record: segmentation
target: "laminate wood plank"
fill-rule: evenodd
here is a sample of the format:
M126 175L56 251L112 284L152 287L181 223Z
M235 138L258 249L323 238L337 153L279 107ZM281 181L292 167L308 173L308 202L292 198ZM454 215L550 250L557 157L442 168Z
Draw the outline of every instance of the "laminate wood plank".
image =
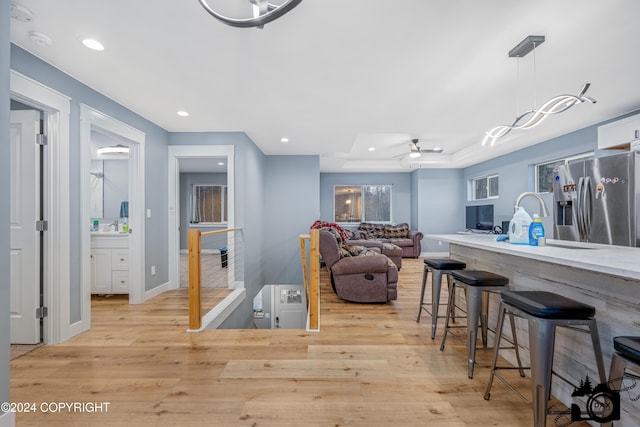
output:
M126 297L100 297L92 299L92 329L59 345L43 346L11 362L11 401L111 401L110 410L105 414L58 414L26 413L16 414L18 426L119 426L142 425L167 426L337 426L470 426L529 427L533 418L531 407L498 381L494 382L491 401L482 399L492 352L479 351L474 379L467 379L466 347L463 342L450 338L444 351L440 351L441 328L433 341L430 337L430 318L424 315L420 324L416 320L423 267L422 260L405 259L399 276L398 299L387 304L354 304L340 300L331 289L326 269L321 268L321 312L319 333L285 329L209 330L199 333L188 333L188 297L185 289L168 292L140 305L129 306ZM530 382L515 375L512 383L528 397ZM571 427L585 427L587 423L574 423ZM549 417L547 426L554 426L553 417Z

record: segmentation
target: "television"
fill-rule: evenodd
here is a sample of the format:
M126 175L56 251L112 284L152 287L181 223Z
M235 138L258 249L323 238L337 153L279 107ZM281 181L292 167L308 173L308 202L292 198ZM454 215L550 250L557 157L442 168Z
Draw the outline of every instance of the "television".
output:
M494 227L494 214L493 205L475 205L466 207L466 230L473 230L492 231Z

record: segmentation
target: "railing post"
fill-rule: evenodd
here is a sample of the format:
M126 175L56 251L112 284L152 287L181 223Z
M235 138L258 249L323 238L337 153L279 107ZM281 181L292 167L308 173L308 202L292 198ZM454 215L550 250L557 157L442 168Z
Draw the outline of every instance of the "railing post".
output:
M319 229L312 229L310 232L310 251L309 262L310 270L309 285L310 289L309 302L309 329L314 330L318 330L319 326L319 264L320 260L319 247Z
M188 230L188 249L189 271L189 330L195 330L200 329L202 324L201 307L201 231L196 229Z

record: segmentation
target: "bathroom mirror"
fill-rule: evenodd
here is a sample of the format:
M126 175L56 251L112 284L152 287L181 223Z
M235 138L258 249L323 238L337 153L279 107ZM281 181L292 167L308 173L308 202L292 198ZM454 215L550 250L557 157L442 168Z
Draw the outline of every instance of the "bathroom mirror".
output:
M128 171L128 154L115 152L100 154L99 149L106 147L125 147L125 143L110 135L92 130L91 135L90 191L90 212L91 218L121 218L128 215L127 209L123 212L123 203L128 201L129 176Z

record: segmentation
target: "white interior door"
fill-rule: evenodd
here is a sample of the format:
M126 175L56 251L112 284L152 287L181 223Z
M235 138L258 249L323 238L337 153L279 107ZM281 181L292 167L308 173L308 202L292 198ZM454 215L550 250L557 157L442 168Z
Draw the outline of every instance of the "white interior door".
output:
M11 177L10 200L10 305L11 327L10 333L11 343L20 344L34 344L40 342L40 323L36 316L36 310L40 302L40 243L39 234L36 230L36 222L39 209L40 153L35 139L39 129L40 113L33 110L11 111L10 155L11 159L10 173Z

